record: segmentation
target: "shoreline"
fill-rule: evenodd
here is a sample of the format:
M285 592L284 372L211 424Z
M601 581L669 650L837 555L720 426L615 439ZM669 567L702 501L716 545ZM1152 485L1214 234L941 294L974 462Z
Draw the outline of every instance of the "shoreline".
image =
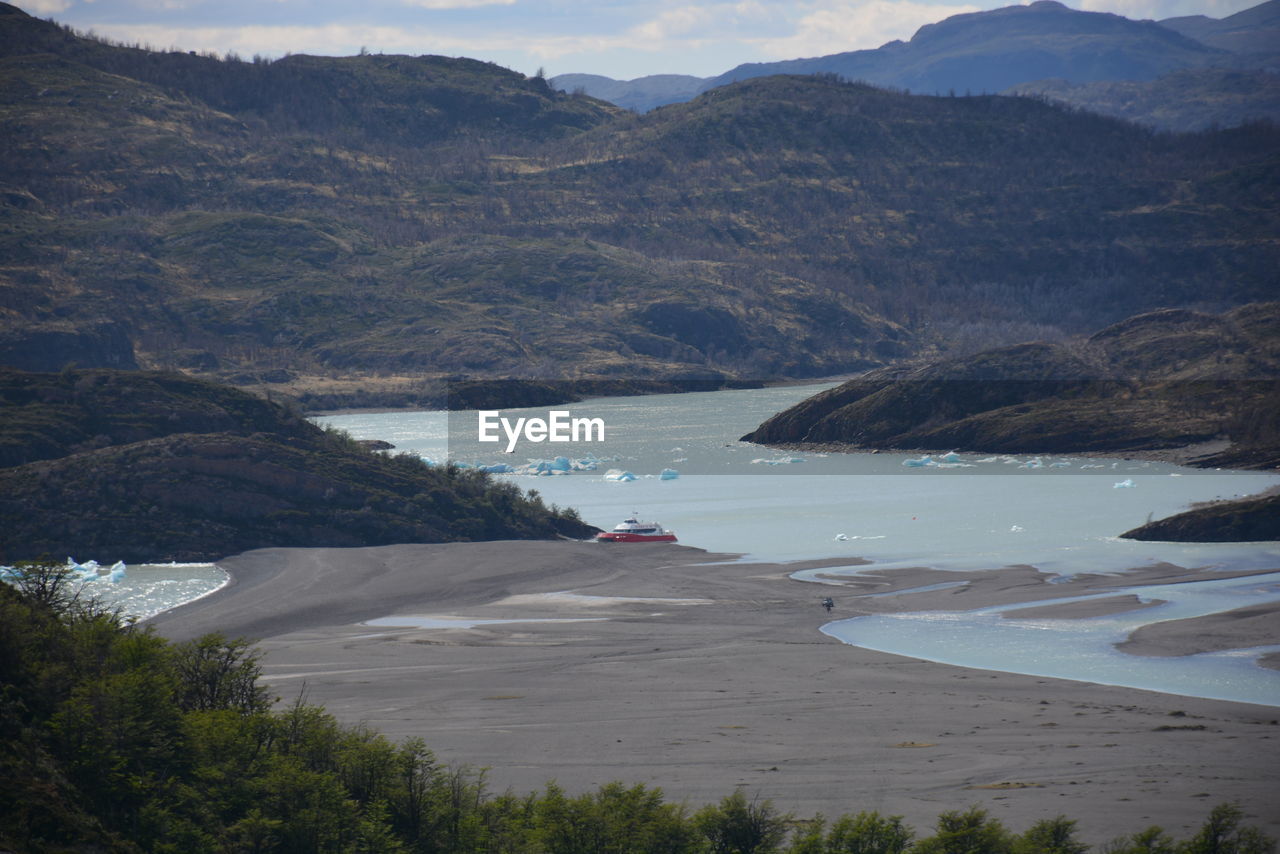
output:
M833 565L746 563L683 546L647 544L607 550L590 543L534 541L342 549L265 549L218 562L238 583L152 619L159 633L177 640L211 631L261 638L265 683L286 702L302 693L348 724L366 724L393 739L420 735L442 761L484 767L492 790L526 793L554 780L574 794L614 780L662 787L668 799L697 806L718 801L736 787L802 817L876 809L926 831L941 811L979 804L1016 831L1060 812L1079 821L1082 838L1095 844L1154 823L1179 836L1194 829L1213 804L1234 799L1272 835L1280 831L1280 817L1269 813L1270 774L1280 750L1280 709L938 664L849 646L819 632L822 624L861 614L1038 600L1133 585L1136 577L1084 576L1075 584L1051 584L1030 566L973 573L966 587L866 598L860 593L900 591L939 580L940 570L889 570L857 577L857 584L808 587L789 578L797 570ZM373 627L366 620L395 615L513 620L464 628ZM1148 582L1220 576L1159 565L1141 570ZM819 604L825 594L838 602L831 616Z

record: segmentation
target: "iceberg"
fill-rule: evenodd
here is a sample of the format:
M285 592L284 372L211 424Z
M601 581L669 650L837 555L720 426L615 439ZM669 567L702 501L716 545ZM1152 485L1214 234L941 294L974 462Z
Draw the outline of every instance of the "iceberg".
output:
M505 463L497 463L495 464L478 466L480 471L496 474L501 473L512 473L517 470L510 465Z
M1126 488L1134 488L1136 485L1132 479L1126 479L1123 481L1114 483L1113 486L1114 489Z
M936 461L933 460L931 456L927 454L917 459L908 459L903 461L902 465L909 467L924 467L937 465Z
M679 478L679 473L677 470L669 468L664 468L659 475L659 480L673 480Z
M954 451L951 451L941 457L941 461L945 463L957 463L961 462L961 456Z
M636 475L628 471L616 469L609 469L604 476L604 481L617 482L628 482L637 480Z
M771 459L767 458L758 458L751 460L752 464L763 464L772 466L789 464L802 463L806 460L801 457L780 457Z

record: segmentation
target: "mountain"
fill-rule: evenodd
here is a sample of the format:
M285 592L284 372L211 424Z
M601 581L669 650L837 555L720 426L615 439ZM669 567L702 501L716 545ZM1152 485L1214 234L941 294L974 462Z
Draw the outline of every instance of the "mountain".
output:
M1172 309L1137 316L1107 328L1082 341L1060 344L1028 343L910 368L882 369L815 396L766 421L743 440L768 444L827 444L861 448L958 449L977 452L1030 453L1143 452L1231 438L1234 448L1202 455L1199 464L1273 467L1280 463L1280 429L1272 417L1280 403L1280 303L1247 305L1220 316Z
M1098 81L1090 83L1073 83L1063 80L1036 81L1015 86L1012 93L1038 96L1060 103L1167 131L1194 132L1216 127L1233 127L1252 122L1265 121L1280 125L1280 75L1266 70L1239 70L1224 68L1183 69L1150 81Z
M583 74L564 74L549 79L551 87L564 92L582 92L590 96L636 112L645 112L666 104L687 101L696 95L706 83L706 79L687 75L664 74L647 76L627 81L622 81L599 75Z
M549 510L511 484L496 484L477 472L430 467L414 456L380 456L340 434L323 431L292 411L243 392L177 375L142 372L75 371L47 374L0 370L0 403L6 415L0 425L0 522L6 531L0 562L70 554L114 561L209 560L255 548L274 546L354 546L466 540L584 537L595 531L572 516Z
M894 41L874 50L862 50L814 58L741 65L707 82L704 90L747 78L777 74L835 74L843 78L925 93L999 92L1024 82L1055 77L1078 83L1100 80L1147 80L1177 69L1207 64L1223 52L1148 21L1134 21L1113 14L1075 11L1053 0L1039 0L1028 5L957 15L919 29L909 42Z
M843 78L925 93L1005 92L1034 95L1165 130L1183 131L1234 126L1257 120L1280 120L1276 105L1277 69L1280 58L1280 0L1273 0L1220 20L1199 16L1135 22L1115 15L1075 11L1044 0L1028 5L955 16L921 28L909 42L896 41L875 49L778 62L745 64L693 87L695 79L666 75L626 82L590 75L563 75L552 82L564 91L579 87L589 95L638 111L692 98L695 94L741 79L776 74L835 74ZM679 85L655 87L657 81L679 81Z
M1275 54L1280 51L1280 0L1269 0L1263 3L1221 19L1215 19L1200 15L1165 19L1157 22L1162 26L1207 45L1240 54Z
M827 78L781 76L743 81L640 116L483 63L427 57L298 58L250 63L108 45L11 11L0 16L0 108L6 148L0 190L0 358L22 368L123 367L176 370L327 403L422 400L421 382L493 379L718 382L862 371L920 354L1086 331L1161 306L1221 308L1270 297L1276 287L1280 133L1262 126L1177 138L1025 98L911 96ZM301 110L305 104L332 90L334 103Z

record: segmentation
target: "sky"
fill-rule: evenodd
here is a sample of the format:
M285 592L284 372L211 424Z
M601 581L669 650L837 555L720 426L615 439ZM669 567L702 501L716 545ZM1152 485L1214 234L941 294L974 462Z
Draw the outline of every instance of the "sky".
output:
M765 62L873 48L895 39L908 40L919 27L956 14L1013 5L1009 0L452 0L16 0L23 11L119 41L163 49L173 48L275 58L290 53L349 55L362 51L419 55L463 56L489 61L531 76L541 69L548 77L571 72L598 74L624 80L652 74L716 76L744 62ZM1154 19L1199 14L1220 18L1257 4L1261 0L1065 0L1072 8Z

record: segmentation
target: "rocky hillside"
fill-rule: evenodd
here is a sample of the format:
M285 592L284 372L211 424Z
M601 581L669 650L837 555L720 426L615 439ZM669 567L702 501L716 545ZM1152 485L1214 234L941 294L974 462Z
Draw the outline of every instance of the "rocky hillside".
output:
M249 549L270 546L350 546L466 540L584 537L595 531L572 516L549 510L511 484L496 484L478 472L429 467L416 457L377 455L341 434L326 432L285 408L238 391L174 375L70 370L57 374L0 371L0 447L5 452L0 477L1 562L67 555L113 561L210 560Z
M1186 542L1263 542L1280 540L1280 495L1273 494L1261 497L1213 503L1162 519L1150 522L1120 535L1124 538L1145 541Z
M105 44L0 6L0 111L8 145L0 197L0 361L27 369L58 370L67 364L175 370L337 405L363 400L423 399L414 382L512 377L535 380L738 381L853 372L925 353L1080 332L1159 306L1229 306L1273 296L1280 266L1276 152L1280 131L1259 127L1188 137L1162 137L1126 124L1015 97L917 97L824 78L773 77L744 81L640 117L484 63L428 57L295 58L249 63Z
M1269 468L1280 464L1280 422L1273 417L1280 408L1280 303L1249 305L1220 316L1177 310L1166 310L1134 317L1083 340L1063 344L1029 343L911 368L881 369L821 394L771 418L743 440L769 444L818 444L865 448L956 449L979 452L1036 453L1139 452L1179 447L1226 438L1235 443L1231 449L1201 460L1202 464Z

